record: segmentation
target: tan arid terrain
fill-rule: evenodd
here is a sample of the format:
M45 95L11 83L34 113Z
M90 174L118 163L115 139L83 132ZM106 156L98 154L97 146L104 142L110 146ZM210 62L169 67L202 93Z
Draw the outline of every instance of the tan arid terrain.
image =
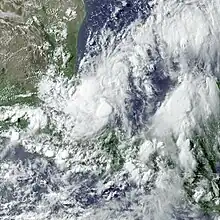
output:
M49 63L55 64L59 73L62 73L70 77L74 72L76 53L77 34L81 23L84 17L84 7L83 0L1 0L0 3L0 105L10 104L10 100L16 103L12 96L23 93L34 92L37 80Z

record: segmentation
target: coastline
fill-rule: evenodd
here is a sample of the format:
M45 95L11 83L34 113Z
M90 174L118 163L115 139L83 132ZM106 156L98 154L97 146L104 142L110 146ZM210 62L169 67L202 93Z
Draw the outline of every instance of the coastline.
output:
M150 9L148 4L144 4L144 1L130 1L130 0L125 3L119 2L115 0L84 0L84 18L82 22L78 33L77 46L76 70L78 70L79 65L81 60L87 51L86 45L89 34L92 37L97 35L99 31L103 28L109 29L116 32L120 32L124 28L128 26L139 17L144 20L149 16ZM95 43L91 47L96 46Z
M68 61L65 72L65 75L71 77L77 74L77 67L78 47L78 42L79 34L80 30L85 18L86 14L86 12L84 0L78 0L76 4L77 4L76 12L77 16L75 20L74 18L74 23L70 22L67 24L68 28L67 44L67 48L71 55Z

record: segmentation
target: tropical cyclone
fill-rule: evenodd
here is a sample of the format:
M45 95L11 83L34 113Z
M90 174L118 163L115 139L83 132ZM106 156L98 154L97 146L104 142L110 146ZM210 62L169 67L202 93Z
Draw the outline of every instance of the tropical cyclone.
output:
M218 77L218 59L219 54L217 45L219 44L218 17L219 13L213 6L214 2L196 2L189 4L189 2L177 3L174 1L164 1L156 6L146 23L140 26L131 26L127 33L122 36L123 40L116 44L116 37L108 33L104 33L100 39L100 45L104 44L107 38L111 39L107 49L103 47L96 60L85 57L81 64L82 68L81 72L82 78L79 90L86 87L88 80L91 82L91 90L96 89L95 95L88 99L88 106L95 104L98 97L105 98L112 107L121 115L124 122L125 129L130 129L126 123L130 123L143 124L146 114L152 114L155 107L158 103L154 91L164 89L158 80L166 77L167 81L160 81L163 83L167 83L166 87L171 88L173 83L182 84L186 79L201 77L201 82L207 83L210 77ZM212 111L206 111L199 113L203 116L218 110L217 86L214 88L210 88L210 92L205 99L216 100L211 103ZM143 103L139 106L132 103L133 92L129 95L128 90L132 91L131 83L129 81L129 76L135 85L140 83L140 87L136 87L135 92L140 91L139 95L144 99ZM206 13L211 14L212 22L209 22L206 18ZM137 112L136 115L126 118L130 114L129 110L133 113ZM153 80L153 75L158 75L157 81ZM157 72L158 65L164 71ZM148 75L143 71L145 68L149 73L153 73ZM188 86L191 86L191 80L188 80ZM210 104L201 103L202 107ZM128 105L126 106L124 100L128 100ZM133 122L134 118L141 121ZM200 90L203 97L203 90ZM193 99L188 101L193 103ZM87 76L90 69L89 77ZM178 31L174 31L176 27ZM86 112L86 107L83 111ZM198 111L194 108L193 111ZM139 112L142 112L140 117ZM198 103L195 107L199 106ZM191 111L190 109L185 111Z
M82 59L79 66L79 77L68 78L57 74L57 63L51 62L38 84L37 96L41 101L37 107L24 105L6 106L1 108L1 119L9 126L2 129L1 164L1 194L2 199L1 214L5 219L116 219L150 219L155 220L190 219L214 219L219 217L219 175L216 166L219 161L219 90L217 83L219 76L219 43L220 37L218 27L220 12L220 4L218 0L187 1L165 0L155 0L146 2L146 8L152 8L146 21L139 18L117 33L104 27L98 34L87 41L88 52ZM26 127L16 127L16 122L22 119L27 121ZM89 50L96 40L96 46ZM60 50L52 58L57 59L56 55Z
M128 161L124 163L124 170L130 174L130 180L144 186L147 181L154 179L154 185L147 196L140 197L145 211L138 213L134 211L137 215L151 219L171 219L172 206L178 203L177 215L183 215L186 220L192 213L197 211L188 207L189 214L184 215L180 208L188 204L180 201L186 200L182 187L187 183L190 174L197 170L199 165L196 160L192 150L190 139L195 132L203 135L203 126L207 124L209 120L218 120L219 114L219 92L216 81L219 76L219 54L217 45L219 45L219 32L218 28L219 18L219 1L151 1L152 11L147 21L143 23L138 19L117 36L109 30L102 30L97 45L100 52L96 57L88 53L81 62L80 67L81 82L73 94L68 92L68 87L59 101L65 113L66 100L71 109L76 110L68 113L72 121L61 125L67 127L70 122L74 123L69 135L76 139L89 138L98 133L106 126L106 119L108 115L111 126L115 125L114 116L120 117L121 128L128 136L134 134L133 129L140 128L139 133L147 138L155 138L159 141L163 141L163 144L152 141L153 150L149 153L157 165L158 173L152 176L150 169L142 177L138 176L143 168ZM100 99L107 101L111 108L103 119L95 114ZM91 218L115 215L110 211L103 214L101 209L97 209ZM55 107L55 103L50 101L45 92L43 84L41 84L41 92L47 104ZM192 186L194 198L198 202L197 189L201 191L202 185ZM204 193L198 198L203 198L201 204L205 203L208 199L204 188ZM150 157L143 162L148 168L152 162ZM162 164L162 158L166 158L172 165ZM141 104L136 104L137 97L141 97ZM137 206L133 204L131 209L137 211ZM109 210L116 209L111 203ZM159 81L153 80L156 73ZM167 82L166 87L158 82ZM158 161L153 157L158 154ZM87 44L92 45L93 39ZM158 99L158 93L163 97ZM165 197L169 202L164 203ZM172 191L179 191L174 195ZM211 200L216 200L215 195ZM90 89L86 93L86 87ZM53 95L57 96L55 90ZM76 98L80 94L80 98Z

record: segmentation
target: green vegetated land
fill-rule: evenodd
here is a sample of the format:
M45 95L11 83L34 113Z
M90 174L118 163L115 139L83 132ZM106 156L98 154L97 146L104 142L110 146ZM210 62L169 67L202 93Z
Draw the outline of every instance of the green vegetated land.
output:
M39 101L36 94L36 84L43 73L45 73L48 65L53 64L58 74L62 74L70 79L76 72L75 67L77 52L77 41L79 29L85 16L85 10L83 0L0 0L0 106L13 105L17 103L23 104L34 105ZM219 122L215 121L205 127L203 135L196 135L191 142L193 154L198 162L195 174L185 181L185 189L192 203L197 203L208 213L211 211L220 212L220 193L219 189L220 181L216 166L220 161L220 148L218 139L220 127ZM101 136L98 141L100 149L106 153L110 161L111 170L115 171L119 170L123 167L124 159L123 150L119 149L120 141L118 135L113 131L109 130ZM27 127L27 121L21 117L18 122L14 123L9 122L0 122L0 129L7 129L15 124L21 128ZM192 198L195 191L200 189L202 192L200 197L197 202ZM19 96L22 94L31 94L27 96ZM217 84L220 89L219 80Z
M19 102L30 104L35 104L38 100L35 94L36 90L36 84L43 72L44 74L48 64L53 64L56 68L58 74L62 74L68 77L72 77L75 71L75 65L77 53L77 39L80 26L84 18L84 5L83 0L2 0L0 3L0 86L0 106L7 105L12 105ZM33 95L21 98L17 95L31 93Z

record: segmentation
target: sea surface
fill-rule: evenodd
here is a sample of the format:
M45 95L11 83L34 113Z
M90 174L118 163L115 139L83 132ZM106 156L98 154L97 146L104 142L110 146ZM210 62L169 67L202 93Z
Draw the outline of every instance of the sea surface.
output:
M149 4L150 0L136 0L132 1L128 0L85 0L85 4L86 16L79 31L77 47L78 52L77 67L79 67L81 59L86 56L88 52L94 56L103 51L97 49L98 45L100 32L103 30L110 30L117 35L125 30L134 22L138 20L144 23L151 13L151 7ZM127 118L128 117L132 125L132 133L134 133L141 128L140 127L141 122L146 122L149 117L153 115L160 104L164 99L167 92L173 85L168 76L164 76L164 71L161 67L161 59L157 57L155 60L155 65L150 76L155 89L156 94L151 101L142 91L137 88L135 80L133 77L129 77L131 95L129 100L127 100L127 104L129 107ZM150 110L147 110L147 114L142 114L148 107L145 102L150 103ZM92 44L88 43L88 39L93 39ZM91 51L95 51L92 54Z
M79 77L67 78L60 69L59 57L66 61L64 51L66 32L66 25L57 21L50 31L59 43L55 49L50 64L43 73L37 85L36 97L39 101L38 105L21 102L0 107L0 220L11 220L70 220L199 220L219 220L220 188L219 168L220 154L220 98L218 85L220 58L220 34L219 30L220 0L181 0L127 1L87 0L86 5L86 17L80 31L78 42L78 55ZM75 17L74 12L66 13ZM57 5L52 2L59 11Z
M147 0L133 0L135 1L127 0L84 0L85 5L86 15L83 23L81 26L78 37L78 64L81 59L87 51L86 47L87 45L87 40L90 35L91 39L93 36L98 34L103 28L113 30L111 31L119 32L128 26L134 21L139 18L144 21L149 16L150 12L150 7ZM92 46L96 46L95 44Z

